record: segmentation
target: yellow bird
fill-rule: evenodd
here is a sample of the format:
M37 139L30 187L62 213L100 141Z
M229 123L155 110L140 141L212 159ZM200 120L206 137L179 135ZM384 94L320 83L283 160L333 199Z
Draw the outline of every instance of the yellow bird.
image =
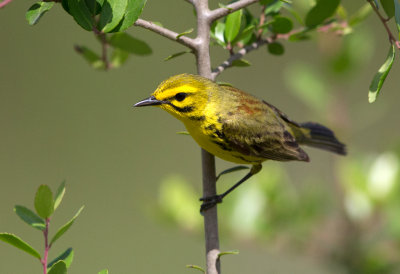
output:
M267 160L286 161L296 160L309 162L308 154L298 145L302 144L330 151L342 155L346 154L345 145L338 141L331 130L319 124L310 122L304 123L298 123L290 119L282 112L272 105L238 89L228 85L220 85L206 78L197 75L181 74L172 77L162 82L150 97L135 104L134 107L151 106L157 106L171 114L184 123L187 130L193 138L203 149L216 156L227 161L242 164L251 164L252 168L246 176L221 195L202 198L202 211L212 207L221 202L225 196L242 183L261 170L263 161Z

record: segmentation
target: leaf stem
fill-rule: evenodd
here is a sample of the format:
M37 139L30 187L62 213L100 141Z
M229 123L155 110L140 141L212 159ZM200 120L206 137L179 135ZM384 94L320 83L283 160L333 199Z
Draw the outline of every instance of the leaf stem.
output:
M389 39L390 43L394 43L399 50L400 50L400 41L397 41L395 37L391 31L387 23L389 20L390 19L385 19L380 12L373 2L373 0L367 0L371 6L374 11L377 15L382 23L389 37Z

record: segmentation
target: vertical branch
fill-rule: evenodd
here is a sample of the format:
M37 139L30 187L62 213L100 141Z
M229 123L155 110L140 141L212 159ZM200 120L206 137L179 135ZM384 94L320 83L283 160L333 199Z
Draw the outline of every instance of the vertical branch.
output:
M195 7L197 15L197 36L195 40L196 44L196 61L198 74L212 80L210 55L209 51L210 37L210 26L208 0L195 0L193 3ZM219 240L218 225L217 206L216 206L204 211L204 227L205 237L206 259L207 274L216 274L220 273L220 265L218 257L219 253ZM203 197L209 197L217 195L216 188L215 157L206 151L202 149L201 154L202 159Z

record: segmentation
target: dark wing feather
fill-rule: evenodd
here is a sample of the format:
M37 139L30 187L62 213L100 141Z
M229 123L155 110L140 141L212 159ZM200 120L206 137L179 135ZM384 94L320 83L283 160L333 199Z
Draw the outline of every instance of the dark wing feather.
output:
M299 146L294 137L290 132L287 122L292 122L282 113L278 109L255 98L251 98L258 100L259 104L255 108L254 104L245 106L246 102L242 99L236 108L230 109L229 114L222 117L228 117L222 120L223 125L222 129L225 141L235 150L244 155L280 161L288 161L292 160L309 161L309 156ZM256 111L242 111L242 109L251 109Z

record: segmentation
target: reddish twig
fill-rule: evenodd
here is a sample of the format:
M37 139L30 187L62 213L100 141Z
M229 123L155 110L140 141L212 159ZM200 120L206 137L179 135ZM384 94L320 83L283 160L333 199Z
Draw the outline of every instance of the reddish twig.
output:
M45 229L43 232L45 244L45 247L43 259L41 261L43 268L43 273L46 274L48 274L47 273L48 255L50 247L49 243L48 242L48 236L50 219L48 218L47 217L45 225Z
M9 4L9 3L13 1L11 0L5 0L0 3L0 8L2 8Z
M400 50L400 41L397 40L391 31L387 23L390 20L385 19L380 12L373 2L372 0L367 0L371 6L374 11L377 15L382 23L389 37L389 39L390 43L394 43L399 50Z

